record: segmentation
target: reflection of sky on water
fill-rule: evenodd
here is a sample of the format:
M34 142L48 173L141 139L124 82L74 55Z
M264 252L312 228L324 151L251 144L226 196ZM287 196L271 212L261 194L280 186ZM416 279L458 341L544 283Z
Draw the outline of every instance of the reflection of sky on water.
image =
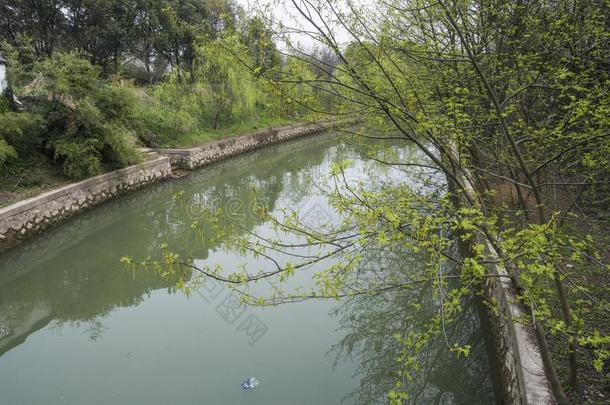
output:
M159 242L166 242L186 257L197 257L196 264L221 265L230 268L246 263L255 267L266 263L222 248L200 243L190 226L200 207L216 204L249 232L291 240L260 220L252 211L252 199L261 199L278 216L283 208L299 210L308 226L319 227L339 220L315 185L323 184L332 162L347 157L354 161L346 173L351 182L375 178L372 187L382 187L386 182L407 181L409 172L393 168L391 173L358 158L360 149L337 142L333 137L315 137L273 147L197 171L178 181L167 182L127 195L79 216L0 257L0 391L9 403L161 403L208 403L293 404L336 403L358 385L351 377L355 367L349 360L332 369L334 355L326 353L344 334L353 332L348 324L337 330L339 319L326 315L336 302L308 302L273 308L244 308L237 305L224 285L203 284L189 300L173 288L175 280L144 271L130 273L118 261L122 255L142 257L158 254ZM290 286L309 286L311 274L324 267L315 265L291 279ZM247 398L238 385L251 374L262 382ZM251 287L264 292L272 288L266 281ZM407 159L410 149L399 149L400 159ZM367 330L373 335L379 332L372 324ZM173 198L176 192L183 192L183 199ZM361 308L354 306L354 317Z

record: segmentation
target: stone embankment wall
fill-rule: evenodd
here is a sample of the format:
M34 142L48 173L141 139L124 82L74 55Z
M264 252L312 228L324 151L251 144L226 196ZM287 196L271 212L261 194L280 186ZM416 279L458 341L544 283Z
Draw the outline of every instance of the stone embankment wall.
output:
M151 156L151 159L143 163L91 178L56 189L0 209L0 251L10 248L51 226L64 220L87 208L94 206L125 192L134 190L167 177L171 175L170 158Z
M516 291L504 267L492 263L487 265L488 274L498 276L487 278L484 287L487 298L495 302L495 308L487 308L486 312L491 331L491 335L494 345L499 375L503 388L503 403L510 404L547 405L556 404L549 379L546 374L539 346L536 337L532 320L523 306L518 300ZM481 240L490 255L497 258L497 254L489 242Z
M149 160L143 163L91 178L56 189L0 209L0 251L6 250L85 209L97 205L122 193L137 189L172 175L172 167L191 169L224 159L228 157L276 143L322 132L338 125L337 121L328 121L318 124L299 124L269 129L246 135L226 139L189 149L159 149L160 158L156 153L149 154Z
M333 128L336 124L327 122L320 124L299 124L288 126L267 129L254 133L222 140L206 144L198 147L187 149L157 149L158 153L171 159L172 166L184 169L191 169L222 160L228 157L256 149L268 145L284 141L322 132Z
M550 381L546 374L540 347L536 338L533 320L522 303L518 300L516 291L505 267L497 264L500 260L497 252L486 236L481 234L477 239L476 243L484 245L485 250L491 260L486 266L488 275L483 286L486 300L495 304L484 309L490 328L502 391L502 403L507 404L538 405L551 405L557 403L553 394ZM477 201L473 184L464 177L460 176L460 180L464 186L465 192L470 195L470 201ZM461 204L468 205L463 200Z

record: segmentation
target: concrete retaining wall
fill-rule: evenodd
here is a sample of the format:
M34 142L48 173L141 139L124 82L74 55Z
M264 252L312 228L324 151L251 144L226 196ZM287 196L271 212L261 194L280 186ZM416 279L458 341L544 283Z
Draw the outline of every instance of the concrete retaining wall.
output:
M56 189L0 209L0 251L10 248L51 226L60 222L89 207L99 204L124 192L134 190L167 177L171 175L170 159L166 157L155 157L141 164L132 166Z
M476 243L483 245L488 256L492 263L486 264L487 273L491 276L486 278L483 287L485 298L491 305L485 310L491 332L496 357L495 361L497 365L502 386L502 399L504 404L543 405L552 405L557 403L553 394L550 381L546 374L544 365L532 320L523 304L518 301L516 291L505 267L497 264L500 260L497 252L485 235L479 234ZM458 176L464 187L465 192L470 196L470 201L477 201L474 185L463 176ZM464 200L459 204L468 205ZM454 188L450 182L450 188Z
M495 307L485 310L488 319L495 348L496 360L503 389L503 403L511 404L547 405L556 403L551 389L551 385L546 374L531 318L523 306L517 299L517 293L504 267L493 264L487 264L488 274L497 275L497 278L489 277L485 280L484 289L488 299L495 303ZM496 252L489 242L481 240L491 257L498 258Z
M158 149L161 158L153 154L149 160L143 163L91 178L56 189L0 209L0 251L6 250L85 209L97 205L122 193L140 188L146 185L171 176L173 167L191 169L235 155L275 143L308 135L312 135L333 128L337 125L336 121L327 121L320 124L300 124L268 129L254 133L210 143L202 146L188 149Z
M172 166L184 169L191 169L222 160L228 157L256 149L261 147L279 142L319 133L332 128L335 124L327 122L319 124L299 124L288 126L267 129L254 133L236 137L224 139L201 146L188 149L157 149L156 151L162 155L170 158Z

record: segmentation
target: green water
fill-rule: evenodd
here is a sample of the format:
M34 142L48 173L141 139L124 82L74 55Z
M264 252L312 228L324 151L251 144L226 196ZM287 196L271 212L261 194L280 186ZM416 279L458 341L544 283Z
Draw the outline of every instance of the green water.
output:
M392 342L382 315L396 311L398 319L408 306L403 295L393 294L343 302L311 301L270 308L234 307L230 291L218 283L206 282L189 299L173 288L173 281L145 271L129 272L118 262L121 256L145 257L157 253L159 242L165 242L203 263L237 267L245 258L216 246L207 246L193 237L190 224L204 206L218 206L246 229L264 236L274 231L249 212L253 185L274 213L284 208L298 209L313 224L336 221L324 197L308 180L322 179L333 162L348 156L356 162L347 174L355 179L369 176L360 170L367 166L356 148L329 135L291 142L249 154L195 172L182 179L165 182L115 200L76 217L0 257L0 404L198 404L221 405L252 404L339 404L350 392L344 403L355 403L357 398L383 401L383 394L394 381L386 376L393 363L392 350L369 342ZM443 345L430 350L430 361L422 361L422 378L413 383L413 403L494 403L486 349L475 309L454 329L473 344L473 356L460 362L445 354ZM337 345L345 336L361 342L361 349L347 354ZM262 383L252 391L241 390L240 383L252 375ZM307 284L308 273L297 277L293 282ZM178 191L184 192L181 202L171 197ZM400 178L401 174L383 173L379 175ZM403 144L401 153L413 153Z

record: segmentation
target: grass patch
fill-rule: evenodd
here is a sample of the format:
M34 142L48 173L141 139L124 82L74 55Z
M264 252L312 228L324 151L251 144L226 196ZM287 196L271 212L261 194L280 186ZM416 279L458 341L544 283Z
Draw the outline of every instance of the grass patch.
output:
M61 165L53 164L43 153L33 153L25 159L21 159L18 163L12 167L10 173L4 173L0 178L0 207L4 207L17 202L70 183L74 181L63 175Z
M183 134L178 133L173 137L169 139L165 138L160 144L160 147L173 148L185 148L198 146L210 142L222 139L241 135L257 131L262 129L292 124L298 122L299 120L292 118L266 117L258 117L236 123L219 129L204 129L196 130L192 132Z

